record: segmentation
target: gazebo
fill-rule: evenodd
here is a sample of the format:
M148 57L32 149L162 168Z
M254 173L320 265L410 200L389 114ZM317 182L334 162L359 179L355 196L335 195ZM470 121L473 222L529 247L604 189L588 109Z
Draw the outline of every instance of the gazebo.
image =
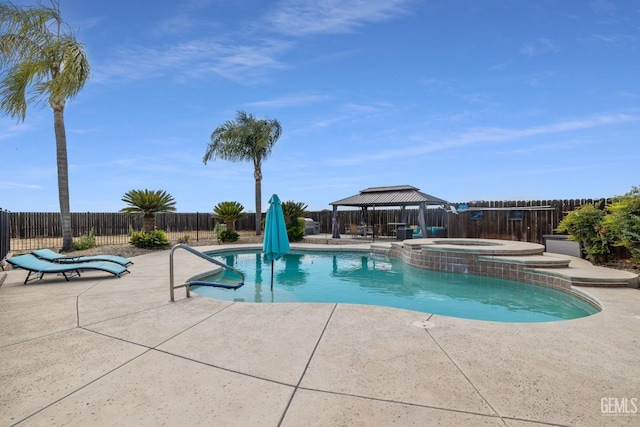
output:
M338 206L360 207L365 210L370 207L375 211L375 207L385 206L386 207L401 207L404 216L406 216L404 209L408 206L419 206L419 213L418 218L419 224L422 230L426 230L426 205L442 205L443 207L450 204L444 200L419 191L418 188L408 185L400 185L398 186L372 187L362 190L358 194L330 203L333 207L332 228L332 238L340 238L337 219L337 210ZM406 223L406 217L401 220Z

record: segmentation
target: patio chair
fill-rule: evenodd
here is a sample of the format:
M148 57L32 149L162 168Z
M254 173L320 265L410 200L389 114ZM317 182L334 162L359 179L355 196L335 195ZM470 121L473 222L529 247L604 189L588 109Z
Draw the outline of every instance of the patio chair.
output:
M63 254L57 253L50 249L40 249L32 251L32 254L39 258L50 262L61 263L77 263L101 261L106 261L116 263L126 267L127 266L133 264L133 262L126 258L118 256L105 254L88 256L67 256Z
M423 234L420 226L417 226L416 230L413 231L412 236L414 238L423 238Z
M363 235L366 231L367 230L364 231L358 230L358 226L355 224L350 224L349 227L350 231L350 235L354 236L355 237Z
M13 268L19 268L29 271L24 284L34 280L41 280L44 274L51 273L62 274L68 282L70 277L80 276L80 272L86 270L96 270L108 272L118 277L130 271L123 265L111 262L93 262L71 263L54 263L40 259L31 254L23 254L7 259L7 262L11 264ZM35 275L35 277L30 276Z

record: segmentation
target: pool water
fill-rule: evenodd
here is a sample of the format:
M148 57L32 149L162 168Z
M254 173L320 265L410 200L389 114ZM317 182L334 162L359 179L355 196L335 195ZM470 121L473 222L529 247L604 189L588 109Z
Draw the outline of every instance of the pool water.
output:
M480 276L432 271L411 267L400 260L382 255L348 252L331 253L327 252L289 252L274 263L274 286L271 292L271 263L266 261L262 252L237 252L211 256L245 273L245 285L235 290L211 287L192 287L197 294L223 300L263 303L280 302L309 302L365 304L385 306L462 318L507 322L540 322L562 320L584 317L599 312L596 308L580 299L557 290L515 281ZM226 270L203 280L234 285L241 279L236 273Z

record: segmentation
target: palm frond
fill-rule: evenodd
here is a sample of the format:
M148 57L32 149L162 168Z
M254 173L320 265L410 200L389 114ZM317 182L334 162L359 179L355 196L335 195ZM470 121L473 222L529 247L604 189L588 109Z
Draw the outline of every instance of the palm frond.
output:
M72 32L63 33L59 30L63 24L57 4L53 2L54 7L19 7L9 3L0 4L0 102L0 112L24 120L26 115L27 106L32 103L44 103L48 101L51 105L64 105L65 100L75 97L84 86L89 76L90 71L88 59L83 46L77 42Z

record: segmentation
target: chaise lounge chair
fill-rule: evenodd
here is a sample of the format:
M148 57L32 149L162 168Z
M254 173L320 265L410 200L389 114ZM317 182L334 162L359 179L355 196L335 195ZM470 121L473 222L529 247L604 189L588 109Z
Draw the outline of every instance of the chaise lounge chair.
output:
M30 254L25 254L6 259L14 268L20 268L29 271L24 283L25 285L30 281L37 280L41 280L45 273L55 273L62 274L68 282L70 277L80 276L80 272L86 270L98 270L107 272L119 277L123 274L129 272L127 268L123 265L111 262L54 263L50 262L38 258ZM33 273L36 277L31 277Z
M134 263L130 260L123 257L112 255L75 256L77 257L62 255L64 254L57 253L50 249L40 249L32 251L32 254L41 259L52 262L59 263L79 263L99 261L106 261L116 263L126 267L127 266Z

